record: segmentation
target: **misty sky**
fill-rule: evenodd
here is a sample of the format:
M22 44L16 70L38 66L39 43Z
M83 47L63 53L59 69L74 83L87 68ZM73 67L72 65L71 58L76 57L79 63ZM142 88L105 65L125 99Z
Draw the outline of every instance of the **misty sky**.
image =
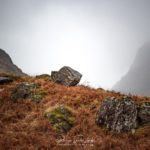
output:
M71 67L77 70L83 74L82 82L87 82L88 81L91 86L97 86L105 88L111 88L128 70L133 61L137 51L143 43L149 40L150 24L150 0L0 0L0 47L8 52L12 58L15 64L16 64L25 72L31 75L45 73L49 73L53 70L57 70L66 65Z

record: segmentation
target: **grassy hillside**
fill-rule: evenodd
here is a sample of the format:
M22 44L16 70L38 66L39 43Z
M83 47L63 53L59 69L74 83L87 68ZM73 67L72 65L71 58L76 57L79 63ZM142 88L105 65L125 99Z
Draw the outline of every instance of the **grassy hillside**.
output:
M0 85L0 149L3 150L47 150L54 149L59 150L63 149L70 150L68 149L75 150L97 150L95 149L104 150L131 150L148 150L150 146L150 129L148 126L143 128L139 128L134 134L130 133L126 133L116 134L110 132L103 128L98 127L95 123L95 117L98 110L102 101L105 97L112 96L119 97L124 96L119 93L112 92L106 91L102 89L94 89L87 87L81 85L73 87L68 87L61 85L56 84L50 81L39 78L25 77L27 78L18 79L10 84L4 85ZM61 104L63 104L69 107L73 110L75 115L76 121L74 126L69 132L60 134L55 131L49 121L44 116L45 111ZM39 92L44 92L45 94L42 100L38 104L30 99L20 99L14 102L11 98L11 93L15 88L17 84L22 82L37 83L40 88ZM136 103L140 103L144 101L150 101L150 98L142 97L132 96Z

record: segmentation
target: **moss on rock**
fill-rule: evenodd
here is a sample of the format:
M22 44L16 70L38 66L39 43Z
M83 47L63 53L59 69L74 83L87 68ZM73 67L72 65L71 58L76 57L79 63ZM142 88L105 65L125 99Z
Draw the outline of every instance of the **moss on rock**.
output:
M73 112L71 108L63 105L60 105L60 106L50 109L49 110L45 112L45 117L49 120L53 127L56 132L61 133L65 133L71 129L74 125L76 121L75 116L74 118Z
M42 75L37 75L36 78L39 79L43 79L47 81L51 81L51 76L48 74L40 74Z
M13 100L24 99L29 99L27 98L31 99L31 101L37 102L37 103L41 101L47 93L43 90L42 90L38 84L32 83L20 83L22 84L18 84L14 90L13 92L12 90L11 97Z
M22 99L30 98L34 89L36 88L36 84L32 83L33 84L29 83L21 83L20 85L19 83L11 94L11 96L13 100Z

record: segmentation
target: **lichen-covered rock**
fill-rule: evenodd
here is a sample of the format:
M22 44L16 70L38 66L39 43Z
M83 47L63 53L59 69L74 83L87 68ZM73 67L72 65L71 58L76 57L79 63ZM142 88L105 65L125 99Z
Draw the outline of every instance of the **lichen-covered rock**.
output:
M0 77L0 84L2 84L9 83L13 81L10 77Z
M38 103L44 98L47 93L45 92L47 91L42 90L37 84L33 83L20 83L22 84L18 84L16 88L15 88L13 92L12 90L11 97L13 101L14 99L14 101L18 99L26 99L28 98L32 101Z
M138 115L139 121L141 125L150 124L150 102L146 102L142 103L139 107L138 111Z
M77 85L80 81L82 76L78 71L72 69L72 68L66 66L62 68L57 72L58 71L52 71L51 74L52 81L54 81L56 83L62 84L68 86L73 86Z
M13 100L20 99L30 98L32 95L33 90L36 88L36 84L26 83L22 83L18 85L17 86L13 92L12 92L11 96Z
M73 113L69 107L62 105L59 106L50 110L47 110L45 113L45 117L49 120L53 127L56 132L61 133L65 133L71 129L75 123L75 118L73 114Z
M102 104L99 111L98 112L96 117L96 121L97 125L101 126L105 126L108 129L119 133L125 131L131 131L131 130L136 128L137 126L137 108L133 100L129 97L124 97L120 99L118 99L114 97L109 97L105 99Z

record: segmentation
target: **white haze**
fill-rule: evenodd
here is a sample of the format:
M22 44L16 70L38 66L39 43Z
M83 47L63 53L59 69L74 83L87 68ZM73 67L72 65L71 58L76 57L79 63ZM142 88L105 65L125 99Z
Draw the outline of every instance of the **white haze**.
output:
M11 56L15 64L16 64L25 72L31 75L46 73L49 73L53 70L57 70L64 66L69 66L77 70L83 74L82 83L88 82L92 86L100 87L109 89L127 72L134 58L139 47L149 38L150 14L150 1L146 0L128 0L124 1L118 0L45 0L0 0L0 47L8 52Z

